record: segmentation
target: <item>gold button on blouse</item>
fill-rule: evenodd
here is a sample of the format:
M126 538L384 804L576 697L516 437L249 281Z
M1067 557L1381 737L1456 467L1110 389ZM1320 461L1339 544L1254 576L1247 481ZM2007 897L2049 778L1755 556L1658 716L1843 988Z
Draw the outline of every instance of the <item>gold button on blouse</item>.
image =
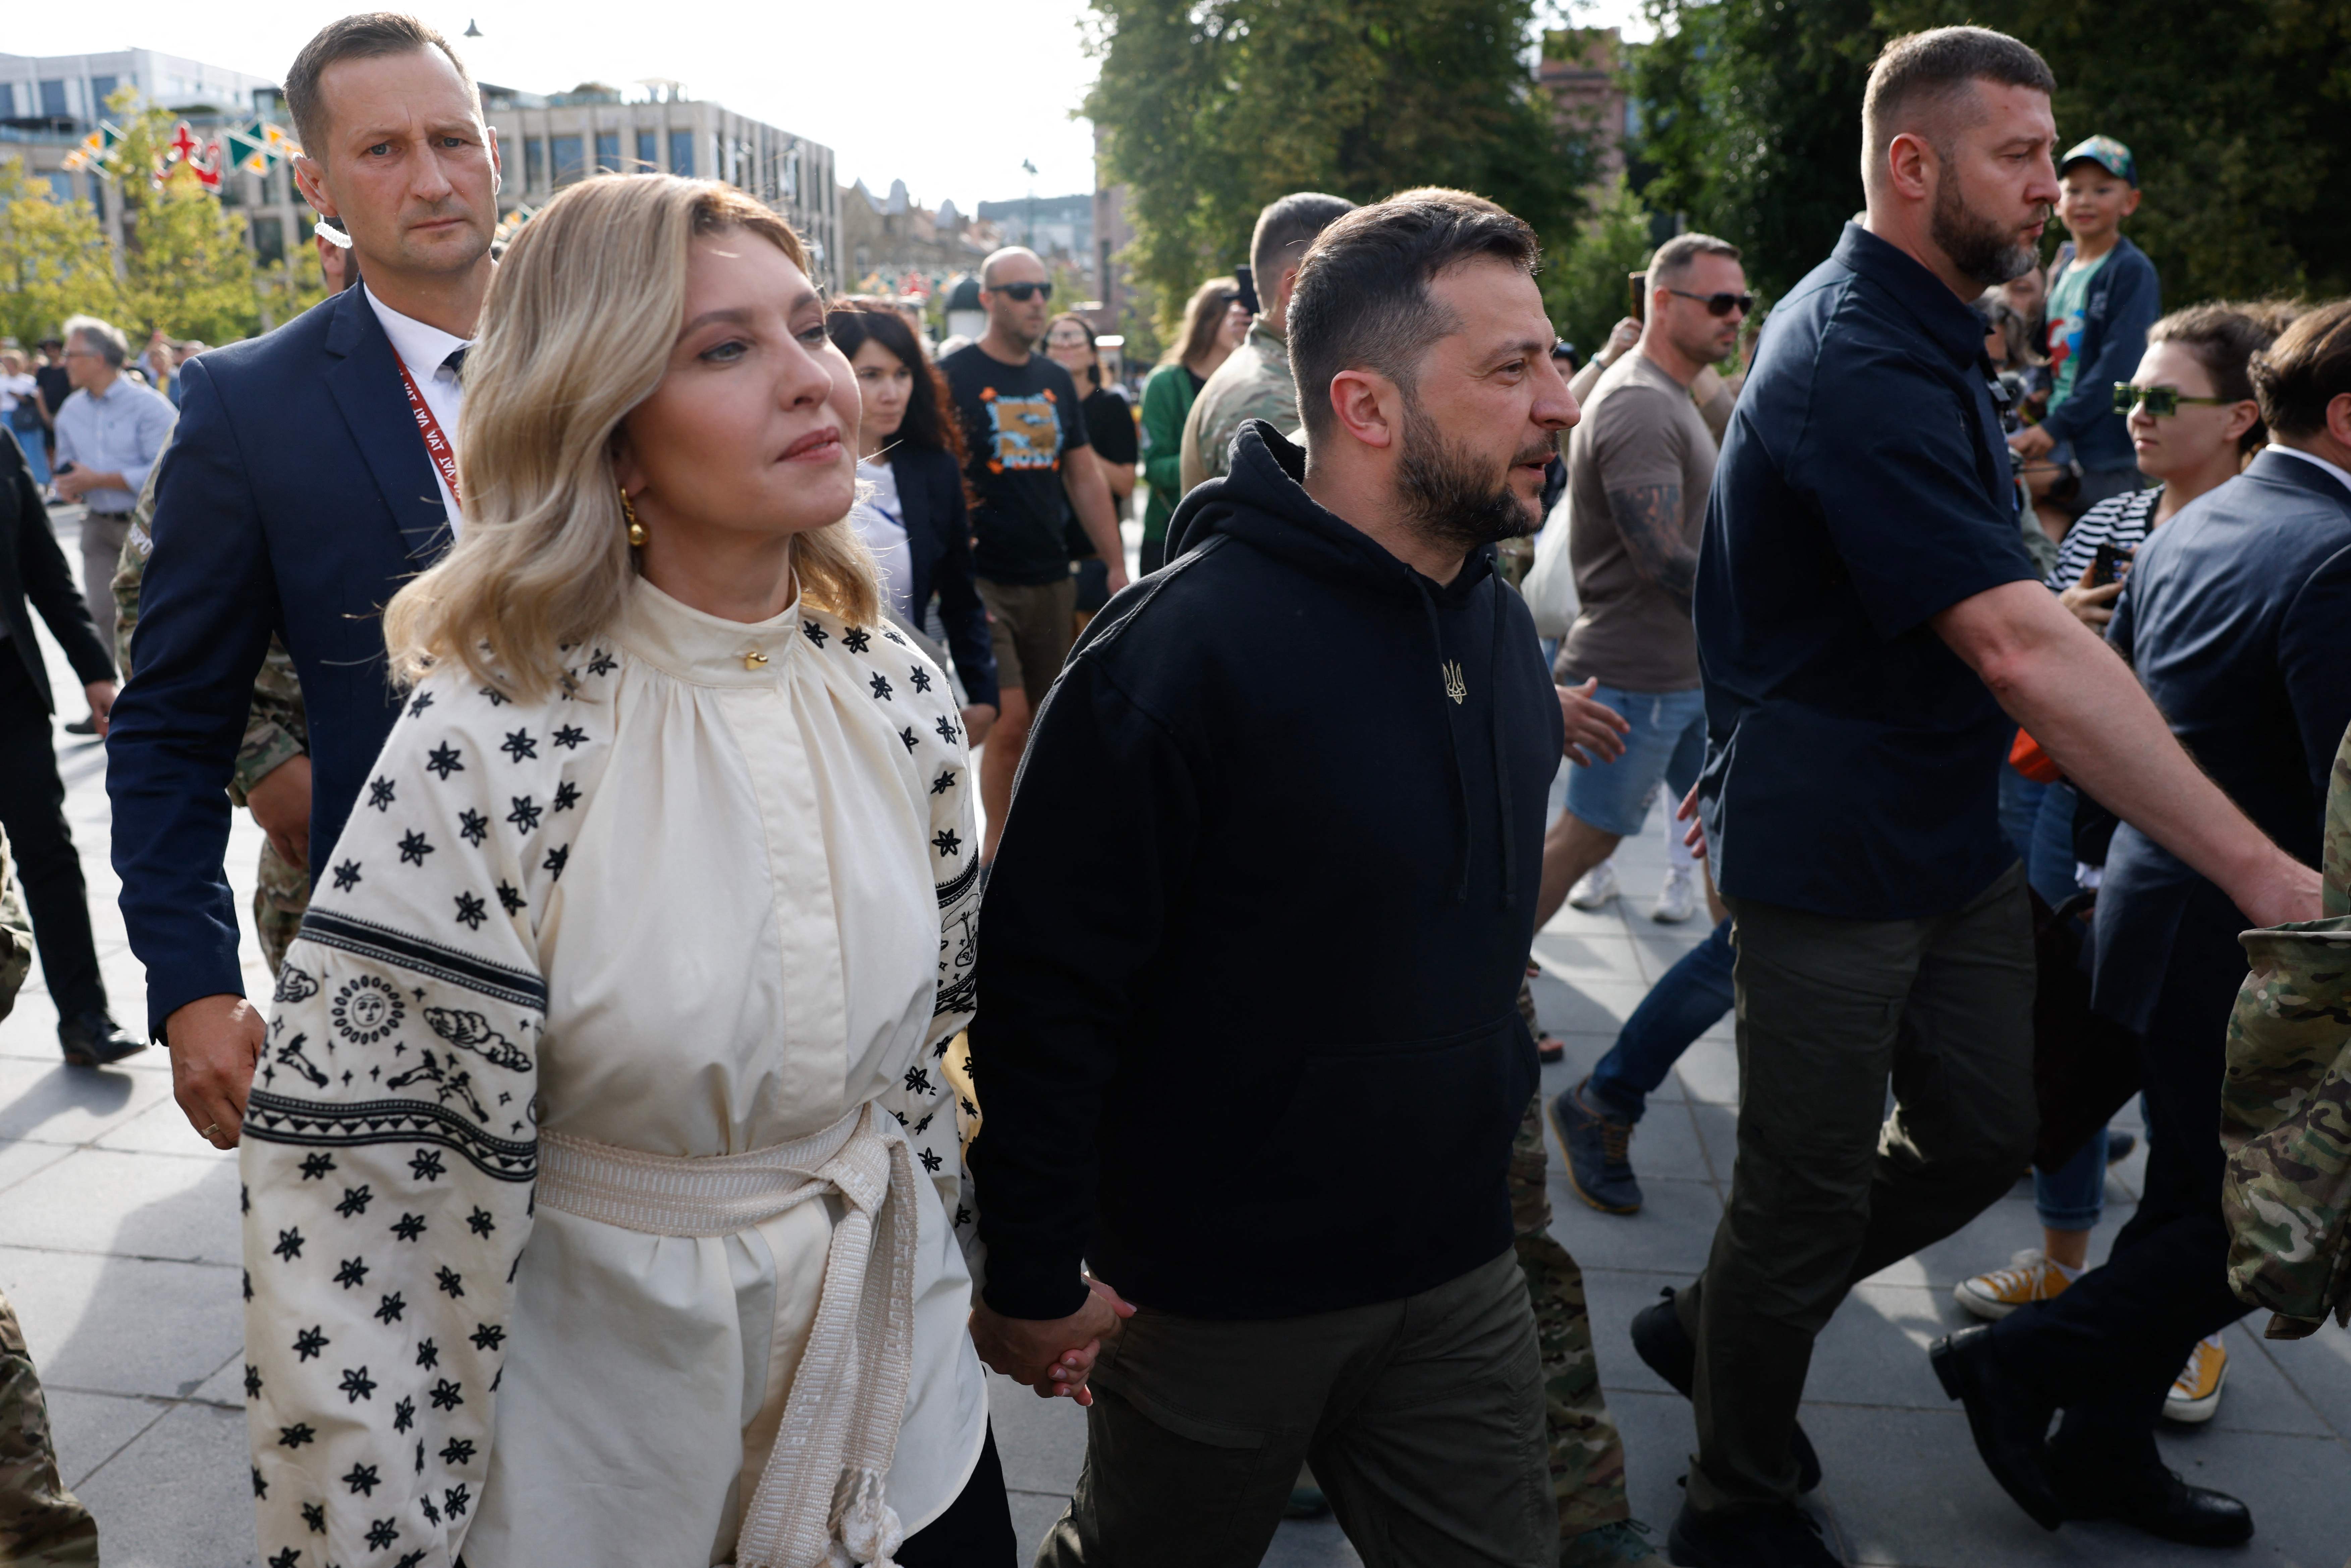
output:
M755 649L745 651L742 655L744 666L747 671L755 671L767 665L768 662L768 656Z

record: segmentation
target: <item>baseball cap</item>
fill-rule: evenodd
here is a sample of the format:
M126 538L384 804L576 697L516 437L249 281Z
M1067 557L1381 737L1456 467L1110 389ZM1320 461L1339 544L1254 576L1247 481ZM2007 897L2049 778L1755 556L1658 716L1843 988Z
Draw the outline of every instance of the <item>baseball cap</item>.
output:
M2116 139L2101 134L2089 137L2067 152L2058 164L2061 174L2077 162L2085 161L2093 162L2135 187L2138 184L2134 156L2128 148Z

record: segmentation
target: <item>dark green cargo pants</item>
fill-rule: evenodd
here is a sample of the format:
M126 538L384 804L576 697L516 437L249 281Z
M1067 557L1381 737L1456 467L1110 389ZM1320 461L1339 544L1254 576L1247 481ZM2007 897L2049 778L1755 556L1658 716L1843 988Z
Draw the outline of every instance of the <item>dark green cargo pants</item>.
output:
M1788 1450L1815 1337L1855 1283L1958 1229L2003 1194L2029 1165L2036 1130L2031 1019L2036 974L2029 904L2020 865L1956 912L1934 918L1887 922L1842 920L1747 900L1729 900L1734 919L1736 1009L1741 1096L1732 1191L1700 1281L1677 1297L1682 1322L1699 1346L1694 1406L1699 1451L1688 1479L1688 1501L1699 1512L1795 1499L1796 1469Z

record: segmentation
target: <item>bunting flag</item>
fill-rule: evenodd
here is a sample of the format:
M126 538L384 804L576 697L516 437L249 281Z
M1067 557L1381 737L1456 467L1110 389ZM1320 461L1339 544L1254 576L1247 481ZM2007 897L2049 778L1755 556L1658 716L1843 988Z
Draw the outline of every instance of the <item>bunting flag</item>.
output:
M91 168L110 177L112 172L105 166L107 156L122 137L122 131L112 124L102 122L91 131L60 162L63 169L75 172Z

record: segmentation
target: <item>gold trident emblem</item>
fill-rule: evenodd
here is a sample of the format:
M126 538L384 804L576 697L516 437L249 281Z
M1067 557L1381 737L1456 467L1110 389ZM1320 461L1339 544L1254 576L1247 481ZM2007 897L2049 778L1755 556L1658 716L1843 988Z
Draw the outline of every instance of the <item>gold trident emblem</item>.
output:
M1445 692L1458 706L1466 700L1467 690L1459 662L1442 662L1440 667L1446 680Z

